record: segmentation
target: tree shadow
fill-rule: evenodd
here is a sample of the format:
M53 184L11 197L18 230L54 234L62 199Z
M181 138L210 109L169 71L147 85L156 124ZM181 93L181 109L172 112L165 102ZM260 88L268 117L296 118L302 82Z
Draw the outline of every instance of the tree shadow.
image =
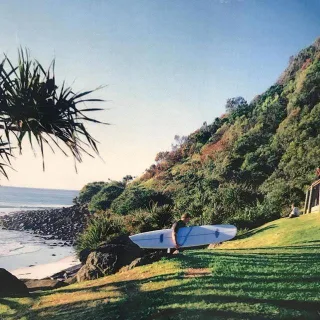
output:
M243 248L239 248L225 249L221 249L221 251L249 251L249 250L253 252L262 251L264 250L276 252L276 251L285 250L297 250L297 249L305 251L316 250L320 249L320 242L318 246L317 244L311 245L305 244L307 245L302 245L298 243L299 244L294 244L286 246L268 247L263 247ZM268 254L272 255L274 253L262 253L264 254Z
M264 227L260 229L256 229L245 232L245 233L235 237L234 240L238 240L247 238L252 236L253 235L260 234L258 233L263 232L269 229L277 228L278 226L274 224L272 224L272 225Z
M100 297L93 295L91 299L48 306L30 310L25 313L26 319L37 319L41 320L56 319L80 320L85 319L128 319L132 320L149 319L279 319L319 319L320 303L315 300L319 292L318 288L313 285L320 282L320 273L309 270L315 270L320 258L319 254L314 252L299 254L286 253L282 254L240 253L225 251L191 251L183 255L172 258L181 265L181 272L149 277L143 279L127 280L89 286L85 288L60 288L51 293L45 292L37 295L38 299L52 294L75 293L99 293ZM211 268L213 274L207 274L192 278L184 278L185 273L188 268ZM116 290L119 294L118 298L109 298L101 293ZM288 266L295 266L288 272Z
M6 319L10 317L13 317L16 310L22 310L28 308L28 305L20 303L16 298L0 298L0 306L3 305L9 308L11 310L9 311L0 313L0 320L2 320ZM30 298L29 296L28 298Z

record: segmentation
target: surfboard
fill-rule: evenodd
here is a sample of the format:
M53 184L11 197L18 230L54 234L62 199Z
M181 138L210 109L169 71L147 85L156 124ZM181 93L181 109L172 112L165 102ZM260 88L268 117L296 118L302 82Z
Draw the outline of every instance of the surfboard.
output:
M232 225L205 225L201 226L184 227L179 229L177 237L178 244L182 247L190 247L223 242L234 238L237 232L237 228ZM174 248L175 247L174 243L172 239L172 229L162 229L164 230L159 230L142 233L130 236L130 239L141 248L158 249Z

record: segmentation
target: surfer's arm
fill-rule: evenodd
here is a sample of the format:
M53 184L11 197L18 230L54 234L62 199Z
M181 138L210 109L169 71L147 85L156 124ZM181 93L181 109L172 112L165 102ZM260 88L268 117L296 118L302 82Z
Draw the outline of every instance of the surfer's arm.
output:
M177 242L177 235L174 230L172 233L172 239L175 245L175 249L176 247L178 250L179 246Z
M174 245L175 243L175 248L177 248L178 250L179 246L177 240L177 223L175 223L172 228L172 238Z

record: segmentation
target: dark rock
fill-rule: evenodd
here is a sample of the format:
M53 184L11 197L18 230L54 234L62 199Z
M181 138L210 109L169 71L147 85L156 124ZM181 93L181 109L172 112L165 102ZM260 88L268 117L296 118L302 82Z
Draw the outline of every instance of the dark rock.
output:
M77 274L77 281L80 282L85 280L89 280L98 278L103 276L112 274L120 270L124 266L129 265L132 261L141 256L141 249L135 244L130 240L128 236L122 236L113 240L112 243L102 245L88 255L85 265L83 265Z
M138 258L132 261L126 268L126 270L130 270L136 267L145 265L153 263L158 261L162 258L167 256L167 253L163 251L156 251L149 254L147 254L140 258Z
M59 272L52 275L50 278L53 279L57 280L58 279L67 279L71 277L74 277L81 267L81 264L79 264L74 266L73 266Z
M79 259L82 264L85 264L87 259L89 255L92 251L92 250L87 248L85 249L80 251L79 255Z
M0 268L0 297L22 297L29 296L29 292L28 289L24 283L18 279L16 277L6 270L2 268Z
M29 280L25 282L25 284L29 290L30 292L35 291L41 290L42 291L47 290L51 290L66 286L69 285L63 281L59 281L50 279L43 279L41 280Z
M61 209L41 210L22 211L0 217L0 224L5 228L11 230L17 230L24 231L28 230L34 234L47 239L59 239L66 241L74 242L78 234L84 230L88 218L90 215L86 205L76 205L74 206ZM50 238L46 237L50 235Z
M117 255L106 254L99 252L91 252L88 257L85 265L81 267L77 274L77 281L80 282L87 280L97 279L98 278L116 272Z
M107 243L109 244L117 244L128 245L132 245L136 246L127 235L122 235L118 236L112 239ZM100 245L103 246L105 245Z
M65 282L66 283L69 285L72 284L77 283L77 276L73 276L73 277L66 279Z
M129 264L131 265L125 266L125 270L130 270L136 267L144 265L142 259L143 258L138 258L134 260Z

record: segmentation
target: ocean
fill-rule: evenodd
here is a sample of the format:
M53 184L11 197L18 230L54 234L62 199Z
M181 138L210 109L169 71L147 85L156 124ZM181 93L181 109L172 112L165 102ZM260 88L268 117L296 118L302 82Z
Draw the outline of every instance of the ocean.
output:
M57 261L63 258L74 254L74 248L65 246L59 246L59 241L55 240L46 240L30 233L19 231L2 230L0 226L0 268L4 268L10 271L19 268L27 267L31 265L35 265ZM72 200L77 196L79 192L74 190L64 190L44 189L32 188L10 187L0 186L0 215L11 214L17 211L37 210L38 209L66 207L72 205Z

